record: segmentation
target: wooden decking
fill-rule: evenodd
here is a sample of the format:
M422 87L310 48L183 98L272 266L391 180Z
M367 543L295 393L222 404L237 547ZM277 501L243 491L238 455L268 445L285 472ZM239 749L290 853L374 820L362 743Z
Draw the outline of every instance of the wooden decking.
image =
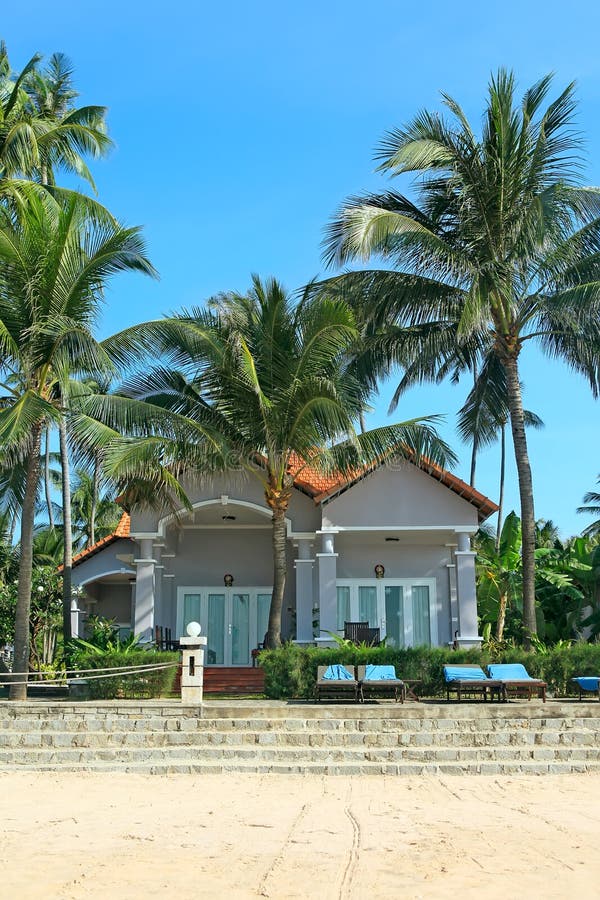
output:
M204 670L204 693L209 694L219 693L236 694L261 694L264 690L264 670L258 667L235 666L231 667L215 666L207 666Z

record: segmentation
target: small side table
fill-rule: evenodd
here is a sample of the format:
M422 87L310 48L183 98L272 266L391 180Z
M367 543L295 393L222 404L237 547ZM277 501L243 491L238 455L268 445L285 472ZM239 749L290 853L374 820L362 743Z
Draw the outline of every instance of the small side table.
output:
M422 683L422 679L402 679L405 687L405 699L410 699L418 702L419 698L416 693L413 686L419 685Z

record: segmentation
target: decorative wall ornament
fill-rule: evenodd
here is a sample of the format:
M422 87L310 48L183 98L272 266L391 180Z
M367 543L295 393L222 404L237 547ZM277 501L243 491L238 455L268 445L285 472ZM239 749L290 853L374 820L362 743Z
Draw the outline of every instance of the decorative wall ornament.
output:
M229 588L233 586L234 578L232 574L225 574L224 577L224 582L225 586Z
M381 564L376 564L374 568L376 578L379 579L383 578L385 574L385 567Z

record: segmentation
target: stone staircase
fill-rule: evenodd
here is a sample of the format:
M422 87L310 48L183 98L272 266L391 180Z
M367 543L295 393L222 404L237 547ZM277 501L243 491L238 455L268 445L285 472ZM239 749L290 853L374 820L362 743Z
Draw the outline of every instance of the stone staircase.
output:
M25 703L0 702L0 771L118 771L157 774L223 772L405 775L432 774L534 774L600 771L600 703L517 701L509 704L457 703L376 703L363 705L286 703L258 701L207 701L201 711L174 701L119 701L91 703L32 701Z

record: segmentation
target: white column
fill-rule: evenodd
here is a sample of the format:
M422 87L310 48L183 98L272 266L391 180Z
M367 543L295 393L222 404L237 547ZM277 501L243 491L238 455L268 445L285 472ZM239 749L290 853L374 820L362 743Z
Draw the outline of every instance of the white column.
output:
M455 553L456 573L456 584L458 607L458 643L460 647L480 646L482 638L478 634L477 602L476 591L475 560L476 554L470 548L470 534L463 532L457 532L458 549Z
M151 643L154 639L155 611L154 607L155 591L155 560L152 555L153 550L152 539L140 539L140 558L133 561L136 566L135 600L134 607L134 633L140 637L143 643Z
M337 554L335 552L334 532L322 532L322 552L316 554L318 566L319 614L319 628L320 632L318 640L323 641L332 640L326 632L337 632L337 592L336 588L337 572Z
M311 552L311 542L307 539L298 540L297 557L295 561L296 581L296 642L305 643L313 643L313 571L314 559Z

